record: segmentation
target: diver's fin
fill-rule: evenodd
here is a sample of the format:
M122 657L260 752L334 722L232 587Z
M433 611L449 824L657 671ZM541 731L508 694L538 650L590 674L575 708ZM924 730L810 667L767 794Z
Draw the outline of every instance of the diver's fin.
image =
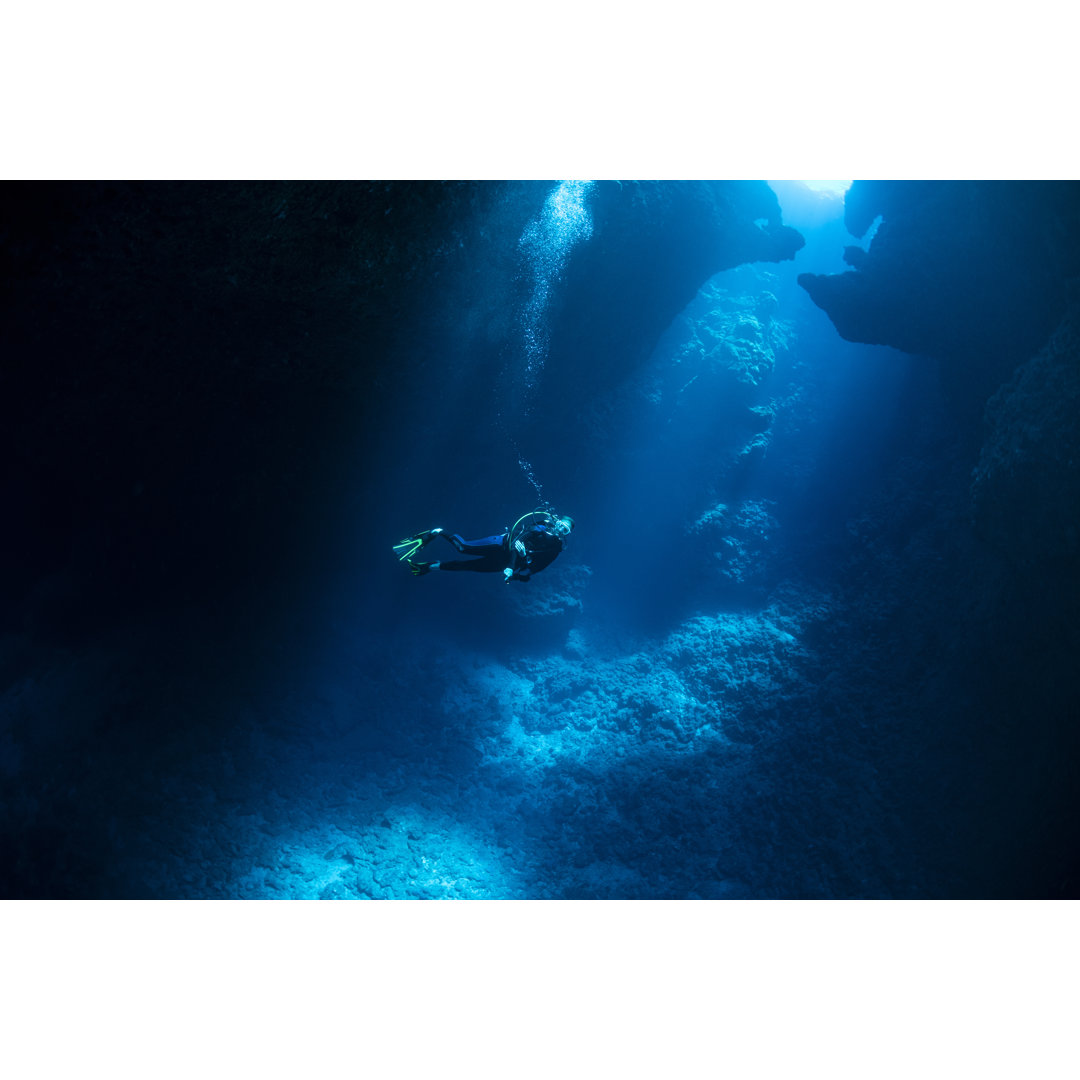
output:
M394 546L393 550L398 554L399 561L409 560L419 550L439 535L445 535L445 529L439 527L428 530L424 530L406 538Z
M422 532L406 538L393 546L393 550L398 556L398 561L405 561L411 559L412 556L423 547L426 541L427 533Z
M433 564L409 560L409 567L414 576L422 576L430 572Z

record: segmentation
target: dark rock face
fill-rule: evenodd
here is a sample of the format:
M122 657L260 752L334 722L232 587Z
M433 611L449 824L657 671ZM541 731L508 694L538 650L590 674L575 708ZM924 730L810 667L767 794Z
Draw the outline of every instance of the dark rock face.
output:
M593 224L593 238L577 250L568 265L552 315L550 366L559 396L565 401L567 382L582 395L591 394L637 368L649 356L660 335L711 275L744 263L791 260L805 243L800 233L781 224L778 200L766 183L756 182L601 183L589 201ZM610 311L619 311L618 319L609 318Z
M1080 272L1080 187L1073 183L933 182L856 181L845 202L845 222L851 234L862 237L880 214L882 222L867 251L846 260L858 269L841 275L800 275L799 282L847 340L892 346L907 352L932 356L970 375L984 371L999 382L1017 361L1040 347L1061 317L1067 300L1062 282Z
M1076 516L1080 501L1080 305L1073 306L1045 347L1018 368L1013 377L990 399L986 410L987 434L973 478L972 489L975 518L980 534L1009 556L1016 565L1027 568L1057 564L1063 567L1062 583L1076 590L1075 572L1071 569L1080 553L1080 525Z
M1080 245L1080 185L1073 183L856 183L845 206L848 228L860 236L879 213L883 221L867 252L846 257L856 271L829 277L802 275L800 282L845 338L890 345L937 360L944 415L934 420L928 395L920 413L935 440L911 458L920 465L906 477L899 469L881 503L878 536L893 537L867 559L873 571L860 573L854 561L842 578L857 585L863 609L891 609L894 654L912 661L908 700L942 701L911 712L950 716L947 734L954 748L923 774L926 806L957 806L955 860L968 878L963 895L1007 890L1010 895L1077 896L1075 762L1078 751L1076 662L1080 616L1077 509L1080 504L1080 314L1077 299ZM942 762L969 761L967 790ZM953 689L931 685L951 670ZM1010 877L994 879L994 866L1010 866Z
M800 275L799 282L847 340L889 345L937 359L956 424L971 430L972 455L980 457L973 484L973 512L981 535L1018 565L1030 569L1077 554L1076 531L1071 522L1077 497L1076 458L1078 435L1076 372L1080 363L1076 330L1075 291L1080 268L1080 183L856 182L844 206L847 228L861 236L879 214L883 220L867 252L850 248L845 258L857 270L839 275Z
M565 477L565 496L574 501L586 494L576 486L580 460L605 453L608 423L595 414L595 403L619 392L621 385L641 370L661 336L710 276L743 263L789 261L805 242L798 232L781 224L777 198L764 182L600 183L587 197L592 224L592 238L574 249L552 299L547 367L532 417L518 426L521 443L535 449L534 461L542 474Z

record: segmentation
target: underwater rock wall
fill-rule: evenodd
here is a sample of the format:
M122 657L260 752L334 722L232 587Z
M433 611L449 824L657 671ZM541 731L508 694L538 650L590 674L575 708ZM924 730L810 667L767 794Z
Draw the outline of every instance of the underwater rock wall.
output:
M768 511L769 495L760 490L776 420L791 411L797 400L795 325L778 311L776 274L764 267L742 267L710 278L662 337L649 362L625 380L616 392L599 396L586 414L589 424L588 450L596 483L604 493L598 506L600 519L616 521L631 512L635 542L624 551L621 544L603 554L605 568L614 578L633 581L640 550L678 553L664 563L665 594L674 602L682 595L701 610L712 604L762 600L768 574L781 556L782 542Z
M1028 569L1046 569L1057 564L1063 570L1062 585L1078 587L1074 566L1080 554L1080 423L1080 305L1073 305L1044 348L1017 368L1012 378L1002 385L986 405L987 434L973 475L972 496L976 525L981 535L1010 558L1015 565Z
M1080 747L1075 651L1080 645L1080 582L1076 573L1077 450L1080 424L1075 296L1080 212L1080 185L1011 183L855 184L846 203L849 228L860 234L880 212L883 220L866 253L851 252L856 271L831 277L803 275L799 281L846 338L892 344L940 363L941 399L924 396L924 414L879 499L868 499L852 522L846 567L833 566L835 581L848 583L842 597L858 630L845 637L854 649L886 642L887 656L866 668L909 666L909 702L884 711L910 717L909 744L896 765L925 807L951 805L951 811L912 824L927 853L954 875L964 895L1074 896L1078 887L1073 766ZM912 753L921 744L928 747L921 762Z
M590 436L579 415L582 405L616 389L647 360L661 335L712 274L745 263L790 260L805 242L797 231L781 224L778 200L764 182L702 182L598 183L587 201L594 222L591 242L578 246L568 261L551 313L549 379L537 409L547 424L570 424L572 438Z
M845 219L851 233L862 236L878 214L883 220L867 252L853 251L857 270L840 275L801 275L798 280L846 339L885 344L939 359L942 379L958 427L971 429L974 472L971 509L983 536L1023 569L1075 555L1077 541L1070 510L1077 498L1076 449L1078 434L1076 374L1080 361L1076 330L1076 291L1080 274L1080 184L1025 182L855 182L845 203Z
M1064 282L1080 272L1080 200L1074 183L855 181L845 199L845 221L851 234L862 237L879 214L883 219L867 250L848 248L848 258L858 269L839 275L802 274L798 281L828 314L844 338L941 358L981 386L981 372L1001 378L1017 360L1039 348L1063 314L1066 301Z

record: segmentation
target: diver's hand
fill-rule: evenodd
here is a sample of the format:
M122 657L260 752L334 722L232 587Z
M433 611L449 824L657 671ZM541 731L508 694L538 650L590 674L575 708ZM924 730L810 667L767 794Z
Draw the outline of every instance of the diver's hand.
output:
M508 584L512 578L514 571L509 567L504 569L503 573L504 579L504 584Z
M516 541L514 546L516 551L522 556L526 556L527 552L525 546L520 540Z

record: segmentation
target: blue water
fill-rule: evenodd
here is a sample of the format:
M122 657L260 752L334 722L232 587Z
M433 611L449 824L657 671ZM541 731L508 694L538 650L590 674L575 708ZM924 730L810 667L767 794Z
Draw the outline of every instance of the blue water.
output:
M1046 616L1053 598L1031 595L1010 563L973 533L967 502L978 445L973 426L957 422L935 358L846 341L795 280L800 273L843 273L842 246L875 243L844 232L842 197L777 185L784 217L807 241L793 259L742 264L703 279L655 340L601 349L605 293L590 298L576 338L559 329L583 286L575 268L612 240L592 214L603 185L565 182L545 188L527 216L490 207L482 227L503 240L504 261L467 267L464 243L422 298L429 318L413 340L406 320L362 393L386 396L307 473L305 501L274 508L279 529L235 537L209 517L199 542L244 557L211 575L211 598L161 543L152 579L184 583L97 629L35 637L32 620L2 637L5 895L94 897L383 899L886 898L1046 895L1071 889L1068 766L1075 739L1061 730L1072 693L1039 642L1073 632ZM404 535L437 525L470 538L495 534L539 504L573 516L577 526L563 554L531 582L504 584L498 574L434 573L414 578L389 550ZM261 449L264 432L226 409L221 425L236 460L281 462L281 484L315 452L287 423L272 436L289 452ZM188 480L261 514L210 451ZM68 580L57 575L33 593L40 627ZM452 547L437 539L421 558L454 559ZM297 555L284 567L274 545Z

